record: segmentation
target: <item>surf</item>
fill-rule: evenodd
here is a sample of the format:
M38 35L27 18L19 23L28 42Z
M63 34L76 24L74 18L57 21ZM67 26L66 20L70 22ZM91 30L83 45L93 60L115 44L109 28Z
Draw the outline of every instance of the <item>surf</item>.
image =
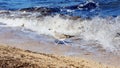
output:
M70 35L75 36L79 38L82 38L82 40L89 41L94 41L102 47L108 51L119 53L120 49L119 43L120 39L119 33L120 25L120 18L119 16L115 17L109 17L103 18L98 16L90 19L79 18L79 17L74 20L74 17L68 16L62 16L58 14L59 15L51 16L43 16L37 17L36 15L28 13L20 12L10 12L10 14L3 14L3 12L2 11L3 16L0 16L0 22L6 25L0 25L3 27L18 27L31 30L38 34L48 35L49 36L53 36L55 31L62 34ZM81 46L80 44L79 46ZM27 14L29 15L26 15Z

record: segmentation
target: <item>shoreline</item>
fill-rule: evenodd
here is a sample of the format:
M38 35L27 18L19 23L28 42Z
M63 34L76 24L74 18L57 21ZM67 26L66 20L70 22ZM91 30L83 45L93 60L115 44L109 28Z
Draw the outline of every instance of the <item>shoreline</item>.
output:
M1 52L0 59L0 67L5 68L11 68L15 67L15 68L19 67L28 68L48 68L46 67L53 68L59 67L64 68L64 67L69 68L117 68L109 65L105 65L101 63L96 62L92 60L88 60L80 57L72 57L62 56L50 54L40 53L33 52L28 50L24 50L13 47L11 47L4 45L0 45L0 54Z

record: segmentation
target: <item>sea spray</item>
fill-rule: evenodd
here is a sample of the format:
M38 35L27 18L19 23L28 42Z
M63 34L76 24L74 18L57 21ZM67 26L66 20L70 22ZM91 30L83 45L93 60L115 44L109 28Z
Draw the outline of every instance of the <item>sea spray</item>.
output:
M79 19L77 20L71 20L67 18L65 19L63 18L58 15L51 17L53 16L39 17L40 18L32 17L32 16L27 18L27 17L22 16L22 17L19 16L18 18L15 14L16 18L14 17L0 17L0 22L2 22L6 24L6 26L17 27L21 27L24 23L24 28L30 29L37 32L37 33L42 34L48 35L52 35L52 32L55 31L66 34L70 35L74 35L78 34L82 32L82 22L81 24Z
M84 37L84 39L89 40L95 40L99 42L101 45L102 43L102 47L107 50L114 51L119 51L120 46L118 42L116 44L115 39L118 32L119 34L120 27L120 23L118 19L119 19L119 17L115 18L111 19L113 18L107 18L103 19L105 18L96 17L91 20L87 20L84 22L85 32L82 33L82 34ZM120 37L119 35L118 37ZM118 38L117 40L119 40Z
M79 18L75 20L70 19L69 16L67 19L67 15L65 18L60 16L60 15L53 16L37 17L31 15L25 16L24 16L20 14L18 15L12 15L14 16L9 15L5 15L0 17L0 22L7 24L4 26L15 27L19 27L23 28L22 26L24 23L24 27L25 29L29 29L33 31L34 31L39 34L49 35L50 36L54 35L54 31L56 31L63 34L72 35L81 37L82 35L82 39L88 41L93 40L98 42L105 50L117 53L118 52L119 54L120 48L119 50L120 46L120 41L119 43L120 39L118 38L120 38L118 34L119 34L120 30L120 18L119 16L115 18L109 17L108 18L94 17L91 19L83 19ZM80 44L79 46L81 46Z

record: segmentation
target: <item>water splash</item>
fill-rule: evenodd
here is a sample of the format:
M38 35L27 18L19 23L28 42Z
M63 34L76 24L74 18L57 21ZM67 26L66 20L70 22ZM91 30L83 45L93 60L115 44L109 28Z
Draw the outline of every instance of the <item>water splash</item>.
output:
M99 17L96 17L94 18L93 19L88 21L87 19L84 23L85 30L86 31L82 33L84 37L84 39L89 40L97 40L101 45L102 43L102 47L103 47L107 50L115 51L119 51L120 45L119 46L120 43L116 41L120 41L120 36L116 36L117 34L118 32L119 34L120 26L120 21L119 23L120 17L115 18L111 19L113 18L108 18L104 19Z
M36 32L36 33L41 34L52 36L54 35L54 31L56 31L62 34L73 35L78 37L82 37L82 39L88 41L92 40L96 41L105 49L109 51L118 53L119 50L120 52L120 34L119 36L120 28L120 18L119 16L115 18L111 17L106 18L96 17L93 18L88 20L89 19L84 19L78 18L75 20L73 19L74 17L70 19L70 17L68 16L63 17L59 15L53 16L38 17L38 18L31 15L25 16L18 14L20 15L5 15L0 17L0 22L7 24L2 26L17 27L19 27L27 29L29 29ZM25 24L24 25L24 26L21 25Z

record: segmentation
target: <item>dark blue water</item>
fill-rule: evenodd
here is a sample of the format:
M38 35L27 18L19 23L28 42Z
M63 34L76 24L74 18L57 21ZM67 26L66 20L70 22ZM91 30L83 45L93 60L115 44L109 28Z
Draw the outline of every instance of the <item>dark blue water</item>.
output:
M0 0L0 10L13 10L11 11L15 10L13 11L19 10L24 8L39 7L52 8L52 10L56 10L52 13L59 14L65 14L73 16L80 16L84 17L95 16L116 16L120 15L120 0L94 0L91 2L94 2L97 6L98 7L87 9L89 8L78 8L78 6L85 5L89 2L90 2L92 1L90 0ZM77 8L75 7L73 6L77 6Z

